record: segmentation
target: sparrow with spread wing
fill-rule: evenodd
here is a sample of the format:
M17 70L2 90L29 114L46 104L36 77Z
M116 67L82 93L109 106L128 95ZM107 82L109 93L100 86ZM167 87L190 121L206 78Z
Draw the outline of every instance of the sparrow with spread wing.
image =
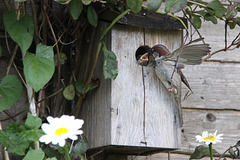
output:
M186 45L172 52L169 51L165 46L161 44L157 44L151 48L148 46L140 46L137 50L135 55L138 63L139 64L143 66L147 66L152 65L155 69L156 74L157 76L170 93L174 95L175 96L177 96L178 90L177 90L179 82L180 79L188 88L192 91L188 82L186 78L180 69L184 68L184 64L189 65L197 65L201 63L202 61L202 57L207 56L205 55L209 54L210 50L209 44L202 44Z

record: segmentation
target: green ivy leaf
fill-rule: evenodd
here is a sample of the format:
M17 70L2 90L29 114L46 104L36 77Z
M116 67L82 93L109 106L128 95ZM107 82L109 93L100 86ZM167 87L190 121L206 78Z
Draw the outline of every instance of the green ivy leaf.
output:
M29 129L31 130L26 130L21 132L22 137L24 137L28 140L33 142L34 141L38 141L40 137L44 135L45 134L42 130L36 129Z
M24 156L23 160L42 160L44 157L45 156L43 151L41 149L35 150L30 149L27 153L25 157Z
M234 22L228 22L228 27L229 25L230 29L234 29L236 25L236 23Z
M236 25L240 26L240 17L236 17L235 19L234 17L234 21L238 24Z
M161 5L162 1L163 0L147 0L148 4L148 10L150 13L153 12L157 11Z
M85 91L83 91L85 84L84 86L84 82L82 80L77 80L75 83L75 87L78 95L79 94L85 94L83 92Z
M58 160L54 157L52 158L48 158L45 160Z
M73 148L73 153L72 154L74 158L81 157L81 154L82 156L85 152L86 154L87 149L89 148L89 144L85 136L84 138L79 141Z
M91 82L88 86L87 90L84 92L84 87L85 85L83 81L81 80L77 80L75 84L75 86L78 96L80 95L78 94L84 94L91 90L95 89L96 88L99 86L99 81L93 82L91 80Z
M71 84L66 87L65 88L63 92L63 96L68 100L73 100L75 96L75 89L73 85L74 84Z
M96 27L98 22L98 17L96 12L92 6L88 6L87 13L87 17L89 22L92 26Z
M165 10L168 14L169 12L171 13L175 13L180 11L186 6L187 2L187 0L166 0L165 5Z
M53 148L49 147L45 147L44 149L43 147L43 150L46 156L49 157L56 157L58 160L61 159L61 155L62 156L60 152L59 152Z
M32 114L28 113L27 118L24 125L26 128L33 129L37 129L41 126L42 122L42 121L39 117L31 115Z
M234 6L228 6L228 7L227 11L228 9L226 16L225 15L226 19L230 20L228 19L233 19L237 14L238 12Z
M23 137L19 134L17 133L12 133L14 134L10 134L8 135L9 141L8 141L9 143L7 147L7 151L11 153L16 154L20 156L25 155L25 152L29 145L29 142Z
M240 11L240 7L236 7L236 9L239 13Z
M192 22L195 28L196 27L198 30L200 28L202 23L201 20L200 16L194 15L192 17Z
M89 5L91 2L91 0L82 0L82 3L85 5Z
M14 11L9 11L11 12L5 12L3 15L3 21L6 29L10 36L20 47L23 54L27 51L31 44L33 39L34 31L34 25L32 17L28 15L20 16L20 18L21 19L17 20L17 16Z
M36 92L40 90L51 78L54 72L54 68L55 70L53 55L54 55L53 50L51 46L47 46L40 44L38 44L36 50L36 55L29 53L26 54L23 60L24 68L24 73L27 83L31 85L31 86Z
M104 78L107 79L107 78L114 79L116 78L118 74L117 67L116 56L114 52L107 50L105 42L103 47L104 57L104 62L103 66Z
M198 14L204 17L206 17L204 16L208 13L204 11L196 11L195 14Z
M65 53L60 52L60 64L63 65L67 59L67 57ZM54 56L54 63L56 67L58 64L58 58L56 53Z
M5 133L4 131L0 130L0 142L4 147L8 146L8 137Z
M227 11L227 10L222 4L219 0L214 0L210 2L207 6L213 9L215 14L217 18L222 18Z
M196 147L194 152L192 154L190 158L191 159L200 159L206 156L207 156L211 155L209 153L209 147L201 145L197 147ZM213 149L213 153L219 153L214 149Z
M140 12L142 8L142 4L143 0L126 0L127 4L128 7L135 13L136 13Z
M83 8L83 4L82 4L81 0L72 0L69 4L70 12L73 19L76 20L78 19L81 13Z
M0 84L0 111L2 111L13 105L20 97L22 92L22 85L21 83L16 76L12 75L9 75L3 78L1 83Z
M7 149L10 153L16 154L21 156L24 155L26 150L32 142L39 140L40 137L44 134L42 130L37 128L38 125L39 127L39 122L36 122L40 118L35 118L29 115L28 114L27 122L25 122L25 125L20 125L19 122L14 122L7 125L6 130L5 132L1 131L0 132L0 141ZM33 123L28 121L33 120L37 126L33 126L32 127ZM30 125L27 124L31 123L30 124ZM35 129L30 129L33 128Z
M218 23L216 17L214 16L212 16L208 14L206 14L204 18L206 21L210 21L215 24L217 24Z
M7 151L10 153L16 154L21 156L25 154L26 149L29 147L29 143L30 143L26 138L21 135L21 131L22 133L25 129L24 127L19 124L19 122L14 122L12 123L7 125L6 131L5 134L7 135L7 139L8 143L6 147L7 147Z

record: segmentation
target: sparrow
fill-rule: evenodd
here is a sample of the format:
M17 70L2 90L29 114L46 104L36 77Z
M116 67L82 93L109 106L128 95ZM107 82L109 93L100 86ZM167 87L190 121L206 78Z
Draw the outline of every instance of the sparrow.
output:
M158 45L154 45L151 49L148 45L141 46L137 49L136 54L135 54L137 62L142 66L151 66L151 65L155 68L155 72L160 81L162 82L165 87L171 94L175 96L175 100L177 98L178 90L177 90L179 83L180 85L180 80L188 87L191 92L193 92L192 91L188 82L181 70L182 69L184 68L184 64L189 65L197 65L201 64L202 60L202 56L203 57L210 53L210 49L209 44L196 44L192 45L188 44L181 47L172 52L169 51L165 46L161 44L156 44Z

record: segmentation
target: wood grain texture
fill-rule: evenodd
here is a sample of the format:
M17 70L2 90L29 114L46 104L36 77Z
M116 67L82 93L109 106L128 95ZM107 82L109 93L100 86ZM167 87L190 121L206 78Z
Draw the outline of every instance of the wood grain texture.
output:
M128 160L189 160L190 156L191 155L173 153L160 153L155 155L149 156L130 156L129 155ZM208 160L211 158L207 157L205 157L200 160ZM232 158L226 158L226 160L232 160ZM213 159L216 159L220 157L218 157L213 157Z
M239 128L240 130L240 112L238 111L230 111L224 110L220 111L216 110L202 110L184 109L183 112L183 117L184 121L182 137L182 148L180 149L189 150L194 150L196 146L200 145L200 144L196 142L195 136L197 135L201 135L203 131L215 132L217 129L219 134L223 133L223 141L224 142L213 145L213 148L217 150L220 153L222 153L231 146L235 145L239 139L240 137Z
M183 126L182 141L182 145L181 150L175 151L180 154L174 153L170 153L170 160L185 160L189 159L190 155L185 152L192 153L196 147L200 145L205 145L196 141L195 135L201 135L203 131L215 132L215 130L218 130L218 134L224 134L223 137L222 143L213 144L213 148L221 154L231 146L233 146L239 141L240 135L239 131L240 127L240 111L212 110L188 109L183 109L183 119L184 121ZM150 156L136 157L130 157L136 160L147 160L149 159L154 160L158 160L162 159L164 160L168 159L169 154L165 153L159 153ZM210 158L203 158L203 160L207 160ZM227 158L228 160L233 159L231 158Z
M119 151L116 146L123 147L129 147L128 154L132 151L136 154L145 154L150 152L154 152L162 150L179 148L181 139L179 111L168 91L162 85L156 76L153 68L147 67L145 68L137 64L135 53L138 47L145 44L153 44L163 42L169 42L170 48L177 48L181 43L182 31L162 31L158 30L148 31L142 28L120 25L115 25L105 38L108 49L114 51L117 57L118 71L118 77L114 80L105 80L102 72L103 56L99 59L94 76L100 78L101 84L97 90L88 94L85 102L82 108L81 116L85 121L83 130L89 141L90 147L94 150L105 146L108 151L116 149ZM103 28L107 26L104 22L101 28L97 29L95 33L100 33ZM171 40L175 39L176 43ZM98 37L96 34L96 42ZM94 48L93 53L96 52Z
M212 47L211 51L214 52L225 47L225 31L224 27L225 23L221 21L218 21L218 24L216 25L210 22L204 22L199 30L201 34L205 39L205 42L209 44L210 44L211 49ZM240 62L240 59L239 48L235 48L234 50L230 50L225 52L221 52L216 54L213 56L212 56L210 60L229 61ZM234 28L233 30L228 28L228 32L227 37L228 45L230 45L232 41L239 33L240 26L236 26L235 30ZM200 37L196 34L192 37L194 38L198 38Z
M111 118L111 128L112 144L121 145L145 146L144 141L144 132L143 134L144 127L143 123L144 119L143 109L144 97L144 90L142 80L141 68L136 62L135 56L135 52L138 47L144 43L144 38L143 29L139 28L125 26L121 25L116 25L112 31L112 51L116 53L118 65L118 75L116 79L112 80L111 93L111 99L112 97L111 106L112 111Z
M111 109L110 105L111 97L111 93L110 89L111 85L111 80L105 80L102 72L103 66L103 58L99 58L94 74L94 77L100 79L100 85L97 89L92 91L86 95L86 99L83 104L80 114L81 119L84 119L83 131L87 138L90 144L90 148L94 147L98 147L110 144L111 139L111 135L109 131L111 126ZM83 61L80 67L83 68L81 76L83 77L85 71L88 65L87 57L91 57L89 64L92 64L93 59L95 56L96 48L92 48L91 49L92 45L88 43L84 45L85 51L82 56ZM96 29L96 33L93 44L97 44L101 33L103 29L104 29L109 25L106 23L99 23L99 27ZM111 41L109 32L105 39L107 46ZM100 56L103 57L103 53L101 53Z
M150 28L163 29L183 29L184 27L181 22L177 19L167 15L166 14L150 13L144 9L143 9L138 13L136 13L130 12L119 20L117 23L120 24L128 25L138 27ZM104 21L112 22L120 13L120 12L109 10L105 10L99 15L99 19L103 20ZM179 17L187 27L187 20L181 16L182 17Z
M143 72L145 79L144 83L145 89L145 111L146 141L151 145L157 144L161 144L164 146L174 146L179 149L181 143L180 136L181 135L180 130L181 112L181 108L178 108L176 104L174 99L163 85L159 79L158 79L154 70L152 67L143 67ZM145 29L145 44L151 46L160 43L165 45L171 50L180 47L181 43L181 36L182 32L175 30L163 30L149 29ZM158 135L159 135L166 138L159 138Z
M193 95L189 96L186 100L182 101L182 106L189 108L196 108L217 109L228 109L226 110L233 109L240 110L240 97L239 99L240 91L240 71L239 73L240 68L240 64L234 63L222 63L208 62L200 65L192 66L185 66L183 72L188 80L191 87L194 93ZM183 86L182 92L183 97L187 91L187 87Z
M145 36L143 36L144 33L142 29L137 29L132 27L118 26L114 28L112 33L113 37L112 48L117 55L119 76L112 82L112 95L113 99L112 104L113 111L118 112L112 115L112 132L114 136L113 141L117 144L129 145L134 144L137 146L141 146L174 148L178 148L180 144L180 134L179 113L172 98L166 89L162 85L156 76L153 68L147 67L142 67L137 64L134 55L136 50L139 46L144 44L144 37L145 39L145 44L152 44L157 43L156 39L160 39L164 42L164 38L168 40L173 37L177 37L181 39L181 36L176 36L182 33L180 32L176 32L170 36L162 31L157 30L145 32ZM122 43L121 40L126 40L131 43ZM161 135L165 139L158 138ZM168 138L171 135L176 138ZM131 132L132 136L125 136L130 135Z

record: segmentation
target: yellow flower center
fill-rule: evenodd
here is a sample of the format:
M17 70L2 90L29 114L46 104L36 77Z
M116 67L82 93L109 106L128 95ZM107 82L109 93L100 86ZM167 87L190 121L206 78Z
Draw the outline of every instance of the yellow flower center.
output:
M210 140L208 141L213 141L217 138L214 136L209 134L209 137L205 137L203 138L205 141Z
M66 133L69 131L65 128L60 128L56 130L55 134L61 136L61 134Z

